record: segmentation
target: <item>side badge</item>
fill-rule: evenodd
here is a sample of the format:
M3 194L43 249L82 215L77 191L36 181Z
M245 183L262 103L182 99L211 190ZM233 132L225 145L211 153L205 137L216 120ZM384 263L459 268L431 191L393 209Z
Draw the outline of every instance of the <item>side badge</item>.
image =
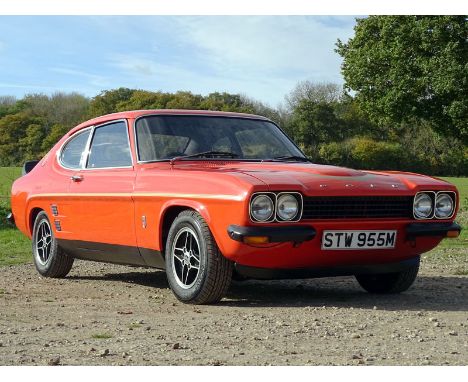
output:
M54 224L56 229L56 231L61 231L61 224L59 220L54 220Z

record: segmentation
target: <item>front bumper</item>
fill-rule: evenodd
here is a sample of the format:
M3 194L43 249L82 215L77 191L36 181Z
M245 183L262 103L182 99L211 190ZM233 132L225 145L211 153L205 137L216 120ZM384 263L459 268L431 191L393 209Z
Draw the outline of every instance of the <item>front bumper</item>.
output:
M6 220L12 225L16 225L15 224L14 216L12 212L11 212L6 216Z
M247 238L258 237L264 237L268 238L268 243L290 242L299 243L311 240L316 236L316 230L310 226L302 226L294 225L288 226L280 225L272 227L272 226L247 226L230 225L227 230L230 238L240 242L245 242Z
M413 223L406 225L406 231L407 239L414 239L417 237L456 237L460 234L461 230L461 226L454 222L450 223L445 223L432 222L428 223Z
M230 238L236 241L247 243L247 238L258 237L267 238L267 243L276 243L287 242L300 243L314 239L317 233L316 229L312 226L292 225L264 226L246 226L230 225L227 230ZM405 226L406 240L413 240L418 237L457 237L461 230L461 226L454 222L448 223L430 222L424 223L410 223Z

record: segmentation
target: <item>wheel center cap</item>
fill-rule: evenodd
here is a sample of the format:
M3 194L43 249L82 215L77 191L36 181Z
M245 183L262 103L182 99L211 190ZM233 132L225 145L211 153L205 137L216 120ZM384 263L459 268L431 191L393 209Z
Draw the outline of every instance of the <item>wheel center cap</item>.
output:
M188 264L189 263L190 253L188 252L184 252L184 254L183 259L184 263Z

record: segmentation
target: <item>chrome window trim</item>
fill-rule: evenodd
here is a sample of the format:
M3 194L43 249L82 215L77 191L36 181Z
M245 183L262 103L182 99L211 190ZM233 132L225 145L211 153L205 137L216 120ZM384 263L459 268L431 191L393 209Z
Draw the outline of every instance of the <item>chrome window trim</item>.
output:
M412 205L413 218L417 220L429 220L434 218L435 214L435 202L437 194L435 191L428 190L426 191L420 191L415 194L413 198L413 207ZM432 194L435 196L433 198L432 213L431 215L425 218L421 218L417 217L414 210L414 206L416 198L418 195L419 194L423 194L421 193Z
M136 125L138 120L142 118L156 116L201 116L210 117L231 118L235 119L235 118L251 120L256 120L260 121L269 122L276 126L279 130L296 149L307 158L307 157L302 151L284 131L280 126L273 121L265 117L261 116L246 115L245 117L241 115L213 115L209 113L184 113L180 114L174 113L160 113L156 112L141 115L137 117L133 120L133 126L135 154L138 164L151 163L165 162L169 162L171 159L161 159L146 161L140 161L139 154L139 150L137 138ZM244 159L247 161L263 161L260 159L256 160L248 159ZM230 158L233 160L242 161L242 159ZM209 158L212 160L217 158ZM220 158L224 160L227 158Z
M251 222L256 223L270 223L275 221L276 219L276 208L277 200L276 193L267 191L265 192L255 192L250 196L249 203L249 215ZM273 203L273 211L271 216L268 220L262 221L257 220L253 217L251 209L253 200L257 195L266 195L270 197L272 199Z
M57 162L59 166L67 170L72 170L78 171L82 169L83 154L87 149L90 137L92 134L93 130L93 126L88 126L74 133L66 139L59 149L57 150L56 155ZM61 157L64 149L69 142L76 137L81 134L87 131L87 130L91 130L84 150L80 158L80 162L78 167L68 167L63 164L61 160Z
M454 215L457 208L457 196L456 192L452 191L438 191L436 194L434 204L434 217L439 220L442 220L451 219ZM452 201L453 199L453 207L452 212L449 216L445 217L437 217L436 212L436 208L435 206L437 198L439 194L453 194Z
M123 118L115 120L108 121L99 125L92 126L92 130L86 146L84 160L80 169L84 171L98 170L115 169L128 169L134 167L134 163L132 154L131 149L129 133L129 128L127 119ZM95 131L98 128L108 125L113 124L119 122L124 122L126 127L127 139L129 150L131 162L132 164L128 166L103 167L87 168L86 166L88 162L89 158L90 150Z
M275 204L275 220L279 223L287 223L298 222L302 219L303 209L303 197L301 193L296 191L293 191L289 192L280 192L276 194L276 201L278 201L278 199L282 194L299 195L300 199L300 204L298 204L298 208L300 205L300 210L298 211L297 216L299 218L292 220L282 220L278 218L277 210L277 206Z

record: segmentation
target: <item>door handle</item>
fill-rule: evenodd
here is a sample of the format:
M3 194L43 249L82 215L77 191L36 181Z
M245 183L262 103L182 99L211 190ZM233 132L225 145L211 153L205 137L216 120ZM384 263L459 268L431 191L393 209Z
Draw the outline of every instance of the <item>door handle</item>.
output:
M83 180L83 176L79 175L73 175L72 177L71 175L71 180L74 182L81 182Z

